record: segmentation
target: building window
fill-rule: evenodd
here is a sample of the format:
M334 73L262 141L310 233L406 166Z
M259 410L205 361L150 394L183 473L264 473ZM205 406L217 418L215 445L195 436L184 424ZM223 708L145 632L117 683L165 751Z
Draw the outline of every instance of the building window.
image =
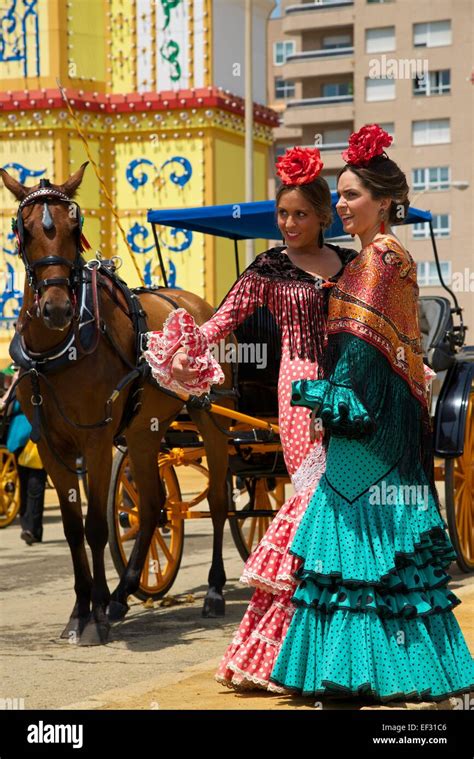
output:
M441 284L435 262L430 261L428 262L417 262L417 282L420 287L427 286L440 286ZM450 285L452 276L452 261L440 261L441 274L445 284Z
M366 53L375 53L395 50L395 26L388 26L390 27L385 27L370 29L366 29Z
M417 168L412 170L412 186L414 191L433 190L431 191L446 190L450 188L450 167L446 166L441 167L431 167Z
M295 53L295 41L279 41L274 43L273 47L274 59L274 65L282 65L286 62L286 58L290 55Z
M284 99L294 97L295 93L295 82L285 80L281 77L277 77L275 80L275 99Z
M337 97L351 95L353 94L353 87L351 82L345 82L341 83L329 83L323 84L322 89L322 97Z
M332 35L324 37L322 43L322 49L327 50L349 47L353 46L352 45L352 39L350 34L345 34L341 35Z
M433 221L432 221L434 236L437 238L449 238L451 233L450 218L450 214L433 214ZM421 222L413 225L412 232L413 239L427 239L430 237L429 226L428 222Z
M418 23L413 25L413 45L416 47L433 47L450 45L452 42L451 20L440 21L424 23Z
M327 182L331 191L336 191L337 189L337 174L327 174L323 175L323 177Z
M434 119L432 120L425 120L412 122L412 142L414 146L421 145L451 143L450 128L450 119Z
M395 140L395 135L394 122L388 122L384 123L380 123L379 126L385 131L393 138L392 145L394 144Z
M376 79L366 78L366 101L370 102L375 101L391 100L395 98L395 79L382 78Z
M450 93L451 89L450 69L446 70L432 71L428 73L428 76L415 77L413 81L413 94L415 95L430 96Z
M339 129L325 129L323 135L323 144L345 144L348 142L350 134L352 130L345 128L341 128Z
M284 155L288 148L293 147L292 145L275 145L274 151L275 150L274 156L275 154L275 161L280 157Z

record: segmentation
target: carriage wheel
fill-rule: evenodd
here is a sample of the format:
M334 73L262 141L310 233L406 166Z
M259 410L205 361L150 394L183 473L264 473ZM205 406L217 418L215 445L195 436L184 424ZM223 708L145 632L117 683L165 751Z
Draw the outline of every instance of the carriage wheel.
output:
M0 447L0 528L4 528L13 522L19 510L20 504L20 487L18 471L14 454L8 451L5 447Z
M460 569L465 572L474 571L474 385L470 393L466 417L466 423L463 456L445 461L445 489L447 518L451 540L457 553L457 563Z
M235 544L243 561L247 560L250 554L263 537L274 517L285 501L285 483L289 482L287 478L277 478L265 477L246 479L243 484L234 476L228 478L227 483L229 498L229 509L239 511L239 516L229 515L230 530ZM268 515L258 516L258 512L263 510L273 512Z
M153 536L140 579L139 588L134 595L142 601L149 599L158 600L167 594L175 581L181 562L184 540L184 520L173 505L181 501L181 493L177 477L173 466L160 466L160 474L166 493L166 509L173 514L165 527L157 528ZM129 457L127 451L119 450L114 456L108 505L109 544L114 565L119 575L122 576L134 545L139 526L138 494L131 474Z

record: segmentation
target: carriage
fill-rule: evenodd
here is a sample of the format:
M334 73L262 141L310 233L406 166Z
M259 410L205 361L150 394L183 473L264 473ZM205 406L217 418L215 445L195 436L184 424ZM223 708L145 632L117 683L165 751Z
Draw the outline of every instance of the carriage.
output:
M14 521L18 513L20 506L20 490L19 479L15 456L10 452L6 446L6 441L8 430L8 420L6 420L0 440L0 528L6 527ZM0 394L3 396L7 391L5 379L7 374L11 375L13 372L9 369L0 373Z
M429 225L434 255L441 283L449 297L421 296L419 303L425 361L437 374L433 383L432 404L436 480L444 483L444 514L457 555L458 566L464 572L474 572L474 347L465 346L466 330L455 294L443 283L430 212L410 208L405 224L425 223ZM285 500L285 486L290 484L278 436L277 384L279 357L269 353L271 360L263 372L246 363L233 366L234 389L237 400L236 413L230 429L225 431L228 448L228 516L232 537L242 559L246 560ZM166 492L167 524L155 530L136 596L142 600L162 598L169 592L178 573L183 550L185 521L210 517L205 505L209 473L206 464L206 451L198 430L184 411L171 425L163 441L157 464ZM224 237L234 241L236 276L239 272L238 241L249 238L279 240L273 201L238 204L239 213L235 214L236 204L197 208L148 212L148 220L151 224L165 287L167 279L156 226L162 226ZM125 445L119 445L114 460L108 503L109 543L114 564L119 574L123 572L139 528L139 505ZM251 332L251 318L236 330L237 341L243 341ZM343 235L340 221L336 220L325 237L336 240ZM218 403L218 396L211 392L211 400ZM333 206L338 198L333 192Z

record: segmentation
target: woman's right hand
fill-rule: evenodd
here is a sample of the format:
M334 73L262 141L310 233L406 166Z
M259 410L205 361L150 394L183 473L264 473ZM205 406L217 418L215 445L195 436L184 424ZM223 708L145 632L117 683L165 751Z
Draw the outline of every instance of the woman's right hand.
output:
M185 352L179 351L173 358L171 365L171 372L173 379L182 384L191 384L196 378L200 370L190 368L190 360Z

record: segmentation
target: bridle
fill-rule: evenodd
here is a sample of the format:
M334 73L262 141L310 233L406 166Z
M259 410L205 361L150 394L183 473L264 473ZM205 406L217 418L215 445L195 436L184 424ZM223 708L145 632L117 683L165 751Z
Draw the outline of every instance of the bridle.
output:
M37 305L42 291L49 286L68 286L75 302L76 298L76 290L81 278L81 270L85 264L81 254L84 249L84 239L82 233L83 218L80 211L79 205L60 190L53 187L47 179L41 179L39 188L29 193L19 204L17 215L12 221L12 228L17 240L17 251L25 267L28 285L34 290ZM25 244L25 230L22 212L25 207L37 203L44 203L43 210L42 225L47 232L55 228L48 204L48 200L58 200L68 204L70 208L74 208L74 216L79 220L75 256L73 261L57 255L49 255L33 262L29 262ZM36 271L38 267L52 266L53 265L67 266L70 270L70 276L45 278L38 281Z

